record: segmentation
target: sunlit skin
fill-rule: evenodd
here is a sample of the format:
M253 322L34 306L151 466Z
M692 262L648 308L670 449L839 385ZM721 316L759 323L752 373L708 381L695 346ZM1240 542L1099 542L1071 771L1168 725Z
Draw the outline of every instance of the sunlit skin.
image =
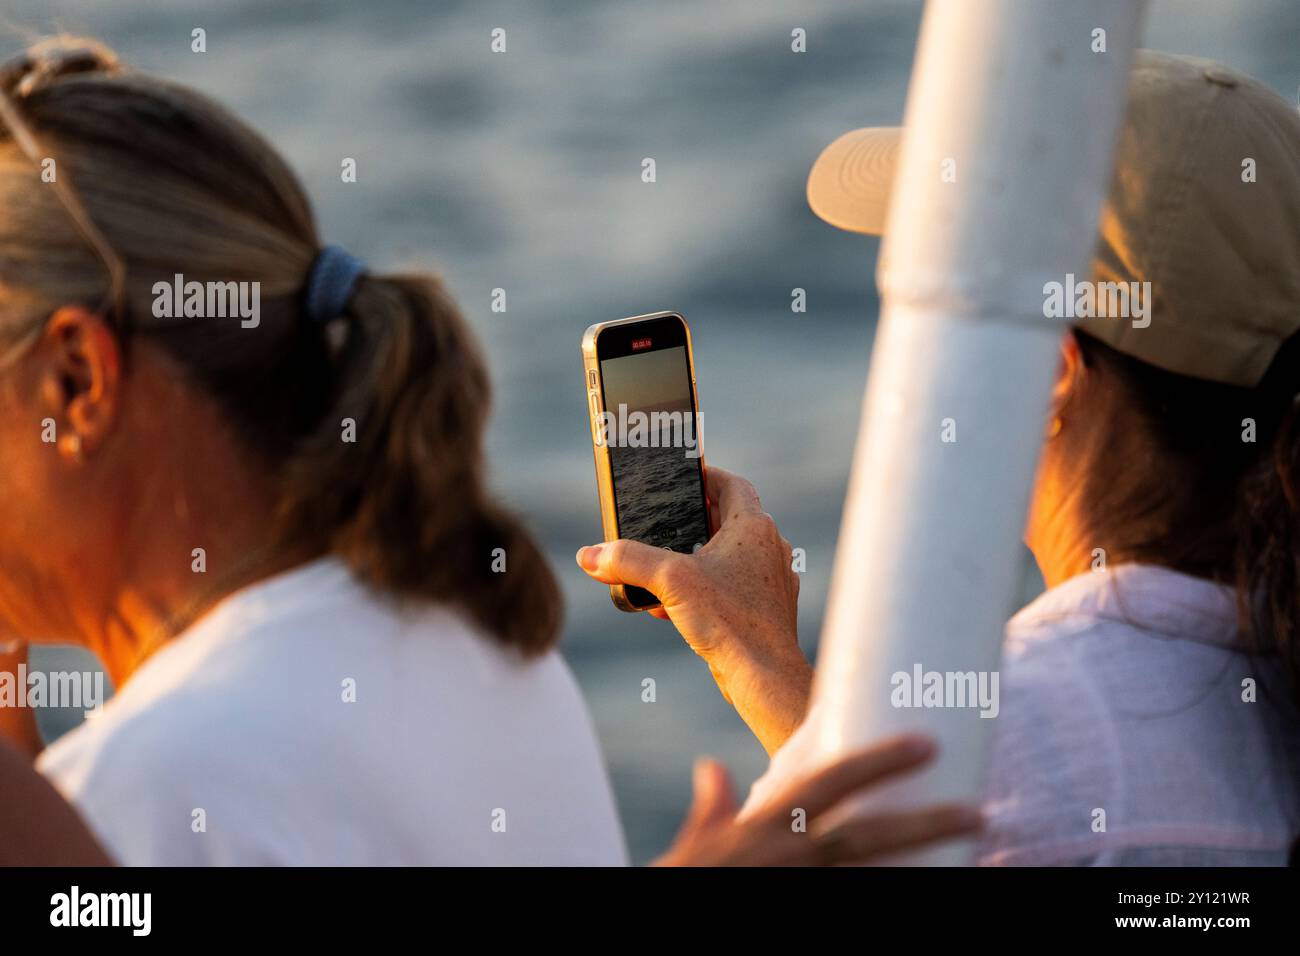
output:
M141 339L132 344L129 373L116 337L100 318L83 308L68 307L53 314L33 348L0 372L0 447L6 451L0 474L0 641L73 643L94 652L118 688L168 634L169 623L179 612L201 613L222 568L247 567L249 580L293 566L308 556L275 552L267 540L275 501L270 482L251 468L211 400L183 380L165 354ZM29 752L37 746L30 715L6 708L4 732ZM194 548L206 549L206 574L192 570ZM43 441L46 420L54 421L58 442ZM10 670L22 653L0 657L0 666ZM227 589L249 582L231 579Z
M1066 445L1049 437L1041 454L1028 516L1024 539L1034 556L1047 587L1051 588L1091 568L1092 551L1097 545L1080 518L1083 483L1079 479L1079 464L1070 459ZM1053 393L1047 434L1052 437L1054 429L1068 429L1068 402L1087 372L1076 339L1069 332L1062 340L1060 365Z
M4 829L0 845L0 867L27 866L110 866L110 859L72 807L62 800L49 782L34 771L27 756L0 740L0 816Z
M576 561L590 575L601 582L630 584L651 590L663 604L653 614L670 620L694 651L708 664L719 688L770 754L775 752L804 719L812 682L812 669L797 642L797 600L800 578L791 568L791 545L779 533L771 516L763 512L757 493L747 480L710 465L706 472L711 524L717 531L705 546L690 556L623 539L579 551Z

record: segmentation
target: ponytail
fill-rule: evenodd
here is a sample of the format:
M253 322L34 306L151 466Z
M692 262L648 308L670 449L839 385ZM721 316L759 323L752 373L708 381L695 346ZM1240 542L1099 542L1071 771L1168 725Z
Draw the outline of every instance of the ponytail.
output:
M290 541L313 541L341 557L360 578L381 591L456 605L489 634L527 654L541 653L556 641L563 607L556 582L538 546L517 519L489 499L482 482L482 436L490 399L489 381L477 345L443 286L425 277L362 278L347 312L347 337L339 353L333 405L285 464L281 508L282 531Z

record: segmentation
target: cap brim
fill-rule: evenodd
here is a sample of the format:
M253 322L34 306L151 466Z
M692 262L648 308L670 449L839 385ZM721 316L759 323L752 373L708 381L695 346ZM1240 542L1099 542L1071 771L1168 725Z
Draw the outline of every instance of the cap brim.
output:
M813 165L807 184L807 196L810 207L817 216L840 229L872 235L883 235L902 134L902 127L873 127L854 130L841 136L825 148Z

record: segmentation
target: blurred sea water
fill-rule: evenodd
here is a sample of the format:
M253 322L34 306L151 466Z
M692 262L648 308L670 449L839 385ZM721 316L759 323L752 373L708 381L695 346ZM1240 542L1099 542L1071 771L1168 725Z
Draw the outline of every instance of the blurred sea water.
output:
M314 198L323 234L381 269L429 268L443 274L485 344L497 389L490 444L495 489L532 521L563 581L569 608L563 648L587 695L611 771L634 859L644 862L667 845L688 804L691 759L704 752L725 759L743 789L767 764L762 750L717 691L706 668L664 622L619 613L573 563L574 550L601 537L578 349L581 332L593 322L664 309L681 310L693 324L707 459L751 478L788 539L808 553L800 616L801 642L813 653L819 629L878 304L872 280L877 240L840 233L812 217L803 197L807 169L822 147L850 127L899 123L922 6L909 0L802 0L681 0L538 3L456 0L236 0L158 3L154 0L6 0L0 22L6 54L34 35L63 30L98 35L131 63L215 95L264 132L290 159ZM1300 6L1292 0L1155 0L1143 45L1219 59L1252 73L1293 99L1300 84ZM342 158L357 159L358 183L340 182ZM507 53L489 52L490 30L506 29ZM190 32L206 29L208 53L190 52ZM807 30L807 53L790 52L794 27ZM656 159L657 183L640 181L644 157ZM807 290L807 313L791 313L794 288ZM53 649L41 661L70 667L71 653ZM495 288L507 290L507 312L489 309ZM656 680L657 702L641 702L646 677Z

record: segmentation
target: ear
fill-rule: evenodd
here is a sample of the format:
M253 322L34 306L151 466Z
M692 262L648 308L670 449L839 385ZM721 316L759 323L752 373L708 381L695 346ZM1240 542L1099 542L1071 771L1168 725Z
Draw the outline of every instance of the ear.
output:
M91 454L101 446L115 423L121 398L122 353L116 337L100 316L83 307L69 306L58 309L47 322L36 352L39 357L39 392L42 403L58 429L60 452L73 459Z
M1052 408L1054 413L1061 408L1075 391L1080 383L1084 369L1083 359L1077 338L1072 330L1067 330L1060 343L1060 361L1052 396Z

